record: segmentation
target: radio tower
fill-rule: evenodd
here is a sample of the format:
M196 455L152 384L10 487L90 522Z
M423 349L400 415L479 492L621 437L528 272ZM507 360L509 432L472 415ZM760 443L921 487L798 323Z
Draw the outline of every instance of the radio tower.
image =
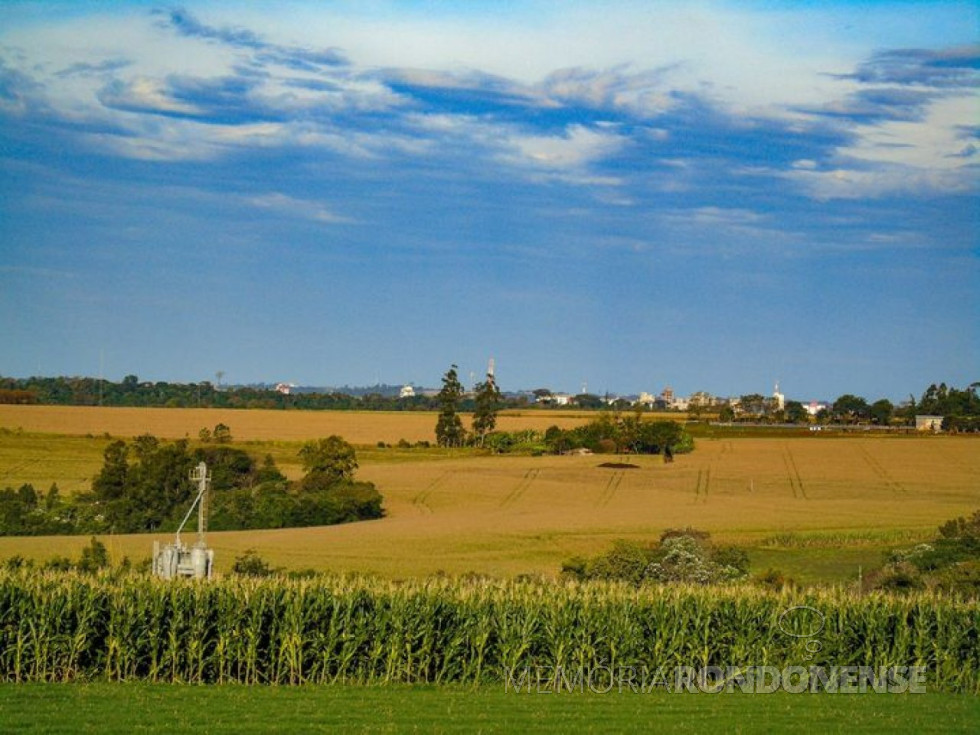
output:
M490 381L493 381L494 378L495 362L493 357L490 357L488 363L487 376Z

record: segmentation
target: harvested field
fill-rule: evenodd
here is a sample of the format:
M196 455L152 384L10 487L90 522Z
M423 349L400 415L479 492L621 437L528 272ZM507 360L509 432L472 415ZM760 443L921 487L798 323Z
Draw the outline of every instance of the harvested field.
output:
M131 437L146 433L169 439L196 437L201 428L212 428L219 423L227 424L236 440L287 441L304 440L337 434L354 444L373 445L380 441L393 444L401 439L411 442L435 441L434 431L437 415L433 412L398 412L292 411L233 409L110 408L77 406L36 406L0 405L0 429L72 435L102 435L107 433L114 437ZM509 431L532 428L543 430L554 424L566 429L583 424L595 417L595 413L536 411L504 412L498 418L498 430ZM470 418L464 414L464 423L469 426Z
M343 526L211 534L221 570L250 547L274 564L288 567L373 572L396 577L470 571L503 576L532 572L555 574L569 556L598 552L618 538L653 539L665 528L691 526L710 531L719 539L760 546L767 563L781 567L788 556L819 556L820 569L838 562L849 567L879 561L883 549L930 535L942 521L980 508L980 442L970 437L891 438L862 436L841 438L736 439L698 440L696 451L665 465L659 457L628 457L639 469L602 468L597 456L487 456L439 450L363 449L359 477L375 482L385 497L386 519ZM75 454L75 468L87 440L90 471L97 471L104 440L32 435L0 434L0 487L36 478L36 486L46 490L45 478L65 469L60 460L62 443ZM18 553L28 556L76 555L87 538L0 538L0 558ZM245 446L259 457L270 450L291 477L299 476L295 456L299 443L259 443ZM414 416L232 412L231 417L265 414L300 420L417 420ZM112 553L138 559L147 556L153 539L148 535L109 538ZM217 421L213 412L161 411L183 419L186 425ZM25 476L20 442L33 442L33 463Z

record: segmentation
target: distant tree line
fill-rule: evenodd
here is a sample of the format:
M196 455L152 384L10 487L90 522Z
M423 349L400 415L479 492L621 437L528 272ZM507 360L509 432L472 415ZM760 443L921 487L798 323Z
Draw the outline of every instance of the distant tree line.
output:
M440 402L437 396L418 395L406 398L370 392L358 395L337 391L325 393L311 392L282 393L273 388L248 386L217 386L207 381L196 383L142 382L134 375L128 375L120 382L88 377L18 378L0 377L0 403L15 404L74 405L128 407L175 407L331 410L432 411L439 410ZM527 397L506 397L498 396L501 407L514 408L527 407ZM461 394L459 410L469 412L476 408L476 395Z
M499 410L532 407L534 398L551 395L547 389L537 389L529 396L504 396L490 377L470 392L464 390L454 365L444 378L441 393L400 398L387 392L299 392L286 394L269 387L239 386L218 387L210 382L190 383L147 382L129 374L120 383L90 377L19 378L0 377L0 404L92 405L149 407L257 408L262 409L415 411L447 411L447 377L453 375L449 388L454 412L486 416ZM944 415L944 429L952 431L980 431L980 398L977 394L978 382L960 390L942 383L930 385L918 401L913 396L898 406L883 398L870 403L863 397L845 393L813 417L802 402L790 400L780 409L773 398L756 393L740 396L736 405L691 405L686 412L693 418L717 416L719 420L779 424L835 423L863 425L913 425L916 414ZM611 404L594 394L579 394L567 408L577 410L629 410L634 406L623 398ZM466 443L466 433L459 434L447 414L445 446L460 446ZM479 421L473 430L476 437L485 437L494 429Z
M0 491L0 535L42 535L159 532L176 530L197 491L189 476L191 469L203 460L212 474L210 498L209 528L213 530L235 530L326 525L382 517L382 497L372 483L355 481L354 473L358 465L353 447L337 435L306 443L299 454L306 474L299 482L291 482L279 471L270 455L260 462L243 450L227 446L207 446L191 449L186 439L167 444L148 434L129 442L115 441L106 446L102 469L92 481L91 491L64 499L55 484L42 496L29 484Z
M741 396L736 407L726 405L717 410L720 421L733 422L806 424L810 423L825 424L888 426L913 426L917 415L938 415L944 417L943 429L949 431L980 431L980 396L976 393L980 383L974 383L962 390L941 385L930 385L918 402L911 394L908 401L896 406L889 400L883 398L870 403L863 397L850 394L841 395L835 401L812 416L801 402L789 400L781 410L773 398L755 394Z

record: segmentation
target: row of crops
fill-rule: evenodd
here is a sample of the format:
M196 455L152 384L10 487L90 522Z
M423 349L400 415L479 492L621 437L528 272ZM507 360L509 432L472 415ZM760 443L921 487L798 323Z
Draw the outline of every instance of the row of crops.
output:
M105 577L23 571L0 572L0 678L9 681L138 680L198 683L225 682L287 684L336 682L423 682L477 684L503 681L508 672L527 667L559 667L570 670L603 666L695 667L720 666L926 666L930 688L980 693L980 604L922 595L906 597L854 596L842 591L772 593L749 588L663 587L640 588L600 583L580 584L437 579L400 583L362 577L322 577L304 580L229 578L209 583L167 582L139 576Z

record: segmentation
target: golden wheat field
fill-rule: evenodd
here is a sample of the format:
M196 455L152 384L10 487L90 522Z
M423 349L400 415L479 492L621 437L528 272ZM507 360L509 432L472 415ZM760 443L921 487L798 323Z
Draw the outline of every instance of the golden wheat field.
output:
M210 534L222 570L247 548L254 548L271 563L288 567L370 572L399 577L445 572L474 572L505 576L531 572L555 575L567 557L603 550L616 538L651 540L666 528L691 526L710 531L721 539L753 544L775 535L795 534L803 538L850 539L845 545L891 538L926 536L942 521L980 508L980 441L965 437L865 437L700 439L694 452L665 465L659 457L565 456L478 456L468 453L362 450L359 478L375 482L384 496L387 516L380 520L333 527ZM0 411L0 487L31 479L42 490L68 470L81 488L98 469L106 439L17 433L14 428L128 436L146 430L163 436L194 435L193 428L227 421L236 436L270 436L303 437L325 433L373 439L378 426L407 438L413 425L420 434L432 431L433 414L381 414L111 409L37 410ZM76 538L0 538L0 558L16 553L28 556L74 555L88 539ZM138 559L148 556L153 536L121 536L106 541L112 553ZM271 449L291 477L299 471L293 456L300 442L245 444L256 455ZM608 460L634 463L638 469L611 469L598 466ZM536 425L521 417L509 417L513 427ZM533 417L549 426L555 416Z
M238 410L230 409L113 408L78 406L38 406L0 405L0 427L35 432L74 435L100 435L107 433L115 437L130 437L145 433L168 439L195 438L202 427L211 429L220 422L231 428L234 438L239 440L284 441L306 440L336 434L354 444L373 445L380 441L393 444L401 439L411 442L434 441L435 414L424 412ZM569 428L588 422L591 414L566 411L536 411L502 412L498 419L498 430L509 431L527 428L543 430L552 425Z

